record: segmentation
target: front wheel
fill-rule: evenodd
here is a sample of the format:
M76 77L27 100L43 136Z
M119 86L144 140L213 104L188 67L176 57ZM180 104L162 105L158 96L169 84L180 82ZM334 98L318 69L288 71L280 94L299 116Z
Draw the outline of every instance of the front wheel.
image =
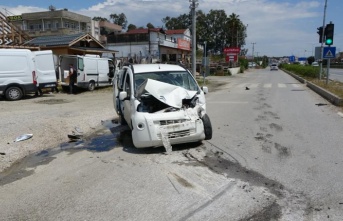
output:
M23 94L22 90L18 87L13 86L13 87L8 88L6 91L5 95L7 100L11 101L20 100L22 98Z
M89 81L88 89L89 91L93 91L95 88L95 84L92 80L90 83Z
M202 119L204 127L205 136L205 140L210 140L212 137L212 127L210 119L208 115L206 114L200 119Z

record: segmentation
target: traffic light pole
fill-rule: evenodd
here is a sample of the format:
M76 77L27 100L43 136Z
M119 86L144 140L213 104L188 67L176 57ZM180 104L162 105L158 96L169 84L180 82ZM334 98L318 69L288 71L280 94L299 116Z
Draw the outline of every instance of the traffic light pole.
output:
M325 22L326 14L327 4L327 0L325 0L324 12L323 21L322 37L320 55L321 59L320 66L319 79L321 80L322 73L323 69L323 46L324 42L325 30Z

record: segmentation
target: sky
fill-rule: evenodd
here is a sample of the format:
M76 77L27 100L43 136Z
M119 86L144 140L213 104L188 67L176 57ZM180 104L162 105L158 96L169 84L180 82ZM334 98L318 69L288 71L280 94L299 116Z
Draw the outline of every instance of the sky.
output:
M300 57L306 57L314 55L315 47L320 47L319 36L317 33L317 28L323 25L324 15L326 11L325 24L329 24L331 20L335 25L334 40L333 47L336 47L336 52L343 52L343 20L341 14L343 10L343 0L327 0L327 6L325 11L325 0L198 0L198 5L197 9L207 13L211 10L225 10L227 16L233 13L238 14L243 24L247 25L247 36L245 48L248 49L248 55L251 55L254 47L254 56L261 56L265 55L269 57L289 56L294 55ZM0 1L0 11L6 15L19 15L23 13L43 11L47 11L49 6L53 5L57 10L66 8L70 11L88 16L92 18L96 16L104 17L109 19L109 14L116 14L125 13L129 24L146 27L146 23L151 23L156 27L163 27L163 23L161 20L167 16L173 17L177 17L182 14L189 13L190 9L190 5L189 0L133 0L129 1L117 0L89 0L85 1L77 0L61 0L57 1L33 0L29 1L25 0L19 0Z

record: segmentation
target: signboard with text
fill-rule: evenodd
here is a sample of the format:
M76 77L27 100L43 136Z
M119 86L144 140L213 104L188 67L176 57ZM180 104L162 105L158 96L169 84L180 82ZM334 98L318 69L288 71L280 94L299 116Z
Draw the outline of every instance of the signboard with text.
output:
M227 62L237 62L238 60L238 55L240 52L240 48L238 47L227 47L229 48L224 48L224 52L225 56Z

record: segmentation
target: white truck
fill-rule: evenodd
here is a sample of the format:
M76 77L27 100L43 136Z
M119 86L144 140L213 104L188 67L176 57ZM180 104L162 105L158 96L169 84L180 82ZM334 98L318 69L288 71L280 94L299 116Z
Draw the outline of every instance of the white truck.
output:
M62 87L65 88L69 85L69 65L72 64L77 71L77 79L75 85L81 88L85 88L91 91L97 87L108 86L112 85L112 81L116 67L112 59L106 58L101 58L96 55L87 55L83 56L79 55L59 55L59 74Z
M56 75L54 65L52 50L44 51L37 51L33 52L27 49L0 49L0 95L11 101L19 100L27 94L36 92L37 87L43 88L56 87Z

